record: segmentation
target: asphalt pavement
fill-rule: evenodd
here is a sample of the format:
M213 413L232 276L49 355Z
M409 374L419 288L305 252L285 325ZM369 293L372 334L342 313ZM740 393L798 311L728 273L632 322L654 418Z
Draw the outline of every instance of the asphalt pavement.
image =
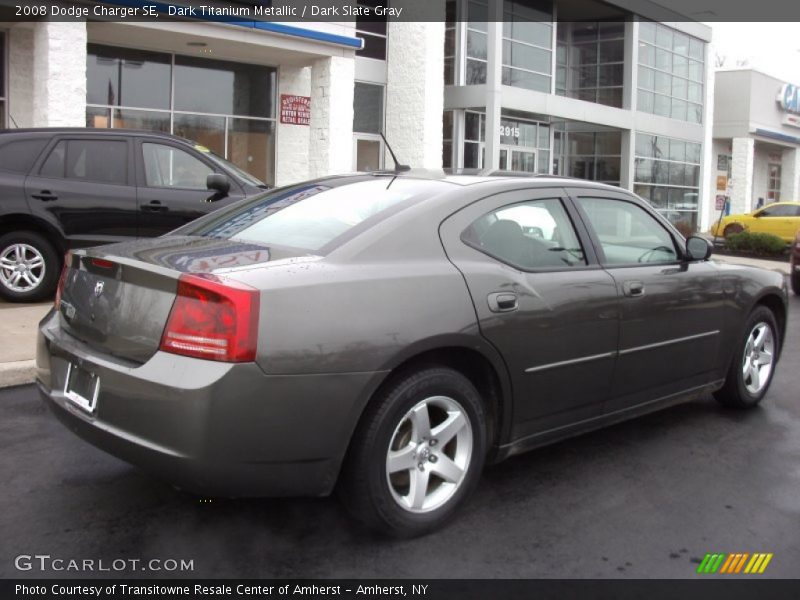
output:
M93 573L17 571L15 556L41 554L64 559L192 559L194 571L164 576L282 578L286 577L531 578L694 578L700 560L708 552L762 552L775 554L764 574L746 577L798 577L800 566L800 298L793 296L786 347L770 392L759 408L746 412L725 410L709 397L519 456L486 470L476 494L447 529L419 540L397 541L377 537L350 521L336 499L210 500L183 493L79 440L56 421L30 385L0 390L0 573L1 577L89 576ZM159 572L136 573L140 577L159 577Z

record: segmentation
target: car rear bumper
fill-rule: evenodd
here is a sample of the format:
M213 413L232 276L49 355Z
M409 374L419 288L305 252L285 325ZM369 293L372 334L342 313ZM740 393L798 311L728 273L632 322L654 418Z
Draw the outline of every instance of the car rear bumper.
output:
M317 496L329 494L334 485L353 430L364 406L384 374L380 373L355 373L282 376L265 374L255 363L230 364L196 359L158 352L143 365L126 365L109 356L101 356L62 330L52 312L41 322L37 350L37 383L40 393L57 417L70 429L90 443L187 491L213 496ZM100 381L95 409L91 414L74 404L64 392L68 364L78 365L97 376Z

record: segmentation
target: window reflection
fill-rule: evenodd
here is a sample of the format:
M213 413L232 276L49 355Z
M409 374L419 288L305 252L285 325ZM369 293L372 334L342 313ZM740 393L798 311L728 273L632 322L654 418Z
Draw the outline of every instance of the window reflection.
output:
M94 104L168 109L170 105L171 59L169 54L89 44L87 48L87 103Z

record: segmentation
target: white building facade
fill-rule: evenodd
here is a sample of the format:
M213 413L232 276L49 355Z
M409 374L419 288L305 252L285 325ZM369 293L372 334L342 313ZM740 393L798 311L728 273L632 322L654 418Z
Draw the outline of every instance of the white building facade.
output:
M731 213L749 212L761 205L778 201L796 201L800 199L800 86L785 82L753 69L717 71L714 110L712 161L709 185L713 186L715 197L713 209L717 215L724 207L725 199L729 200Z
M579 177L605 182L635 191L687 231L707 228L710 222L701 207L710 194L704 171L709 159L712 113L713 71L709 57L710 28L673 13L675 22L654 22L655 14L632 14L626 2L580 2L580 13L570 14L568 5L537 0L495 2L484 0L451 0L447 2L445 74L444 165L453 167L503 169Z
M0 124L10 127L79 126L133 128L164 131L196 140L271 185L283 185L326 174L383 168L388 160L380 134L385 133L400 161L419 168L489 168L573 176L616 184L644 196L673 221L693 230L708 228L712 213L700 207L714 204L710 170L713 73L709 58L710 28L675 16L675 22L652 22L657 15L634 14L620 2L583 2L580 16L549 0L404 0L407 11L418 2L426 7L427 22L354 21L323 23L226 23L192 20L178 22L0 23L3 73L0 95ZM431 6L442 6L432 20Z

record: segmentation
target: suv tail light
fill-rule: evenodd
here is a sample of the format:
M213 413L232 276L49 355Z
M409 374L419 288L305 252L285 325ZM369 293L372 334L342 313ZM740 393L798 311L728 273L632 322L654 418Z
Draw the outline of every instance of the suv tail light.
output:
M257 345L259 302L259 291L236 281L224 280L212 275L191 275L183 274L179 279L176 299L172 307L160 344L160 350L181 355L226 362L247 362L255 360Z
M55 301L54 303L56 312L60 309L61 300L64 286L66 282L67 276L72 260L72 252L68 250L64 257L62 269L58 282L55 297Z

